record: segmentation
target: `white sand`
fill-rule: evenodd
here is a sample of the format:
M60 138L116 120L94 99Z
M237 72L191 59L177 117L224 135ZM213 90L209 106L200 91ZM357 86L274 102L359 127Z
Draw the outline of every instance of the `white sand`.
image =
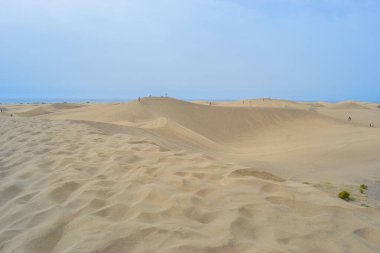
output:
M331 103L302 103L264 99L214 103L211 107L205 102L190 103L166 98L144 98L142 102L106 104L0 105L7 109L0 117L0 252L230 252L380 252L380 211L376 207L376 199L353 192L354 196L362 196L371 207L360 207L358 200L346 202L336 197L336 192L346 187L352 191L363 182L375 188L380 177L380 127L380 109L374 104L353 102ZM369 128L369 122L374 122L376 128ZM352 116L352 122L347 122L348 115Z

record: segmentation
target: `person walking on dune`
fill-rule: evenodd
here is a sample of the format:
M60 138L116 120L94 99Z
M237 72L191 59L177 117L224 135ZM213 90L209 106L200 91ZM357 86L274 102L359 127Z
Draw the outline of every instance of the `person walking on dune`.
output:
M351 121L351 117L349 115L348 120L349 121Z

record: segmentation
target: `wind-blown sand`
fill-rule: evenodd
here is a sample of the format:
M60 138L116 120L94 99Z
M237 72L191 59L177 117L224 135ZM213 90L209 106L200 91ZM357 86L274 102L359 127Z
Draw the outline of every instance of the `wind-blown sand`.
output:
M201 102L192 103L166 98L145 98L140 102L95 104L0 105L4 110L0 117L0 252L227 252L380 252L380 155L380 111L377 104L353 102L329 103L299 103L283 100L263 99L213 103ZM354 200L347 203L336 196L337 192L346 189L353 194ZM361 194L358 187L363 183L369 185L368 192ZM374 128L369 127L370 122L375 124ZM349 115L353 121L346 121Z

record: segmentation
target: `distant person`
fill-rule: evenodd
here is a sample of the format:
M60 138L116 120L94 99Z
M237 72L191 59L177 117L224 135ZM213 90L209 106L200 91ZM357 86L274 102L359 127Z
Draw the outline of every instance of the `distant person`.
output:
M13 117L13 114L12 114L9 116Z
M349 121L351 121L351 117L349 115L348 120Z
M141 98L139 96L138 98L138 102L141 102Z
M2 108L1 107L0 112L2 112Z

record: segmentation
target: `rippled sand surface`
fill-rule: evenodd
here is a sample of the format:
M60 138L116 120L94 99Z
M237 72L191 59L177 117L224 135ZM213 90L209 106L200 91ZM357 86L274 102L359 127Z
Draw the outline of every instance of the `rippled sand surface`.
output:
M0 116L0 252L172 252L380 252L380 213L376 200L357 192L359 183L366 183L373 189L380 178L379 169L380 129L367 127L367 121L379 122L380 111L375 104L347 102L337 104L258 100L210 104L203 102L191 103L165 98L144 98L140 103L136 101L124 104L108 104L0 105L6 109ZM336 192L348 186L357 200L346 202L336 197ZM352 122L346 122L346 114L352 115ZM370 207L360 206L363 202Z

